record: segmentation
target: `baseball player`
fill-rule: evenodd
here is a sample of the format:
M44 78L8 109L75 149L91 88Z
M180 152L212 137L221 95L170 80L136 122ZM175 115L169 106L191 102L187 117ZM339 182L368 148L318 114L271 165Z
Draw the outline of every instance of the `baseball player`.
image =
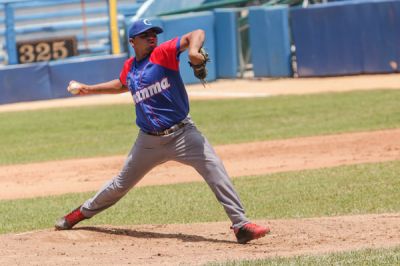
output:
M187 49L191 66L196 77L204 80L207 74L206 64L208 60L208 56L202 48L205 37L204 31L199 29L157 45L157 35L163 32L162 28L153 25L149 19L142 19L134 22L129 30L129 41L135 52L135 56L127 60L122 68L119 78L108 82L92 85L71 81L68 87L69 92L80 95L130 92L135 103L136 123L140 129L136 141L128 155L124 165L120 173L107 183L96 194L70 213L56 221L55 230L65 230L70 229L80 221L90 218L113 205L119 200L153 168L158 165L170 160L174 160L194 167L205 180L226 212L232 223L232 228L239 243L246 243L251 240L265 236L270 230L266 227L260 226L250 222L246 216L241 202L221 161L206 138L200 132L196 127L189 114L189 105L188 96L179 71L179 55Z

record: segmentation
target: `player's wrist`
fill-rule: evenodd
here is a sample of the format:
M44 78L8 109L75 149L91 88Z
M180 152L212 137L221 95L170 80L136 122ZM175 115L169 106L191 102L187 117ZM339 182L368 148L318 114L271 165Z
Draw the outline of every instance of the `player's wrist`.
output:
M194 52L190 54L189 55L189 61L194 65L202 64L204 60L204 57L197 51L195 52Z

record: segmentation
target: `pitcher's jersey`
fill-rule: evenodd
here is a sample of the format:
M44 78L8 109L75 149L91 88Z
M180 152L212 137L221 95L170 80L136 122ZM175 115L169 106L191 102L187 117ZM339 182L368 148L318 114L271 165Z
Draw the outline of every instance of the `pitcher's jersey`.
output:
M156 47L149 56L139 62L133 57L125 61L123 68L120 74L120 80L123 85L129 88L135 102L136 114L136 125L146 132L161 131L171 127L186 118L189 112L189 105L188 96L179 72L180 38L177 37L173 39L163 43Z

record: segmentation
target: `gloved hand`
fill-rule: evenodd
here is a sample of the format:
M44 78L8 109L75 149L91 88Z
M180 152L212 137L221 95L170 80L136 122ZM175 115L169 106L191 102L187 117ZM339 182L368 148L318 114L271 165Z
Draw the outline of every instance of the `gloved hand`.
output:
M209 61L210 61L208 53L206 52L204 48L200 48L199 52L204 58L203 62L195 65L190 62L189 63L190 66L193 70L195 78L196 77L202 81L204 83L205 83L205 79L207 76L208 72L206 66Z

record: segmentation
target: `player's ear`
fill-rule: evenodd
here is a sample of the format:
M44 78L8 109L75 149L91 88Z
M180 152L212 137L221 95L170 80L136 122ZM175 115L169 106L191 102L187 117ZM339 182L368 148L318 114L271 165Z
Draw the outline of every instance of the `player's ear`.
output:
M133 38L129 38L129 43L130 43L133 48L134 46L134 42Z

